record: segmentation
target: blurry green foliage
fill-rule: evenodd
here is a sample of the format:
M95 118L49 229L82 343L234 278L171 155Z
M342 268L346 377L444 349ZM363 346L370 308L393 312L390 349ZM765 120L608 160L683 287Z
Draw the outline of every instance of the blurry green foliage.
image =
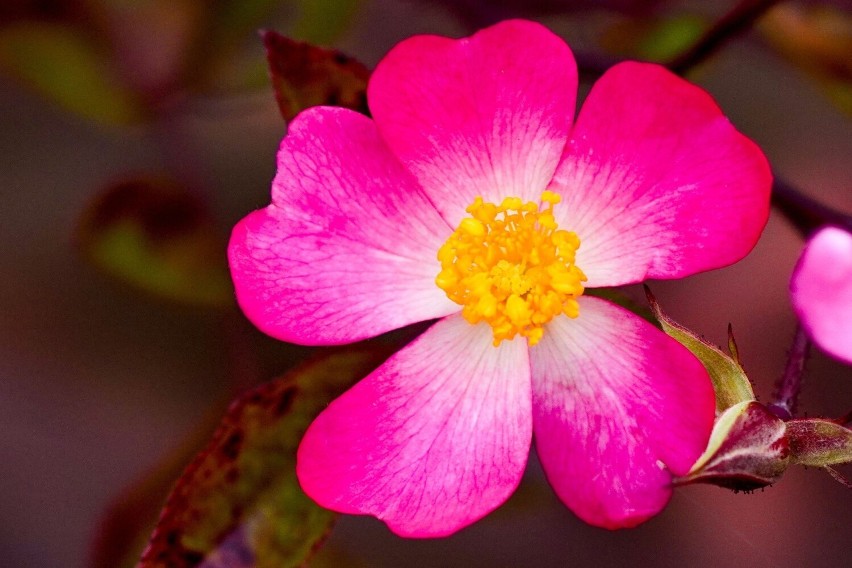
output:
M696 42L707 29L708 23L702 18L692 15L683 15L660 20L653 22L639 40L636 53L638 57L645 60L663 62L670 61L683 52Z
M677 16L659 17L643 17L621 20L613 24L603 35L601 40L606 50L631 58L664 63L670 61L692 46L707 29L709 24L706 20L696 15L686 14Z
M299 16L296 24L292 32L292 36L297 39L320 45L328 45L345 30L359 7L361 0L296 0L298 7Z
M277 0L225 0L214 2L199 0L85 0L81 2L59 0L46 8L43 3L23 1L9 9L0 9L0 69L70 112L108 124L126 124L155 116L163 102L172 101L177 94L222 92L265 86L263 62L256 44L256 30L276 24L283 13L290 17L294 35L317 44L328 44L345 30L359 6L359 0L298 0L288 3Z
M79 241L85 256L97 267L120 280L154 296L191 305L210 307L228 307L233 305L233 294L224 254L224 243L219 238L205 205L194 195L172 181L158 178L143 178L126 181L110 187L97 196L82 217L79 229Z
M767 41L783 55L817 81L836 105L847 114L852 114L852 14L847 10L829 5L800 6L794 3L784 3L774 8L758 25Z
M137 121L142 114L138 96L116 77L99 47L83 32L61 24L27 22L0 27L0 67L45 97L57 103L66 110L97 121L107 123L127 123Z

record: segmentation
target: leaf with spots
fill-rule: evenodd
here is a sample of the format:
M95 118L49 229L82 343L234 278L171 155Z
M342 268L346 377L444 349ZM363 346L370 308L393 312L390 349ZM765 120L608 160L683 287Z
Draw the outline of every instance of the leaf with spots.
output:
M281 114L288 121L301 111L312 106L325 105L346 107L369 115L366 99L366 87L370 72L363 64L339 51L321 48L308 43L295 41L269 30L262 32L272 84Z
M380 363L387 351L361 347L326 354L280 378L248 392L232 404L210 443L185 470L168 499L138 568L187 568L199 566L258 567L282 568L302 565L326 536L334 519L334 514L316 505L301 491L295 473L296 450L304 431L316 415L334 398Z
M78 239L85 257L98 268L125 283L155 296L186 304L209 307L228 307L233 305L233 293L224 254L224 239L216 230L211 215L200 198L169 179L137 178L115 184L99 194L83 214L78 232Z

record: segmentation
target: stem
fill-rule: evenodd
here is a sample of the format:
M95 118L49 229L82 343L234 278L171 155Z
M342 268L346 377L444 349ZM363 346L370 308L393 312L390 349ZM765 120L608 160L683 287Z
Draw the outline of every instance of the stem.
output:
M780 1L778 0L743 0L714 24L688 49L669 62L667 67L679 75L683 75L715 53L725 43L737 35L749 29L759 17Z
M776 415L785 420L792 418L796 411L797 401L801 388L805 364L810 348L810 342L802 327L797 325L792 345L788 354L788 359L784 372L776 384L776 391L773 402L768 406Z
M772 201L778 210L788 218L804 237L809 236L813 231L826 224L834 225L852 232L852 216L840 212L804 194L782 179L776 178L773 185L772 196Z

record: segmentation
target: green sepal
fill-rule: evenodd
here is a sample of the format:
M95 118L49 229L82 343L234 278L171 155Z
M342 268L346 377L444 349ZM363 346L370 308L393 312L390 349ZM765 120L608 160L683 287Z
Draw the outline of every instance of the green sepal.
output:
M755 400L755 396L750 381L738 361L738 355L729 326L729 346L735 356L729 356L716 346L708 342L664 314L649 288L644 286L652 312L661 325L664 332L690 350L702 363L708 372L712 381L716 398L716 410L718 414L740 403Z

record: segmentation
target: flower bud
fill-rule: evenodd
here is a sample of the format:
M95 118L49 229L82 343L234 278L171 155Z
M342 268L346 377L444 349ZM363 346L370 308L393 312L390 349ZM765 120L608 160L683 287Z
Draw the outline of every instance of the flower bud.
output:
M688 474L675 480L675 484L710 483L738 491L749 491L770 485L779 480L790 462L790 447L786 434L786 424L769 411L761 404L754 401L745 401L728 408L716 421L707 449Z

